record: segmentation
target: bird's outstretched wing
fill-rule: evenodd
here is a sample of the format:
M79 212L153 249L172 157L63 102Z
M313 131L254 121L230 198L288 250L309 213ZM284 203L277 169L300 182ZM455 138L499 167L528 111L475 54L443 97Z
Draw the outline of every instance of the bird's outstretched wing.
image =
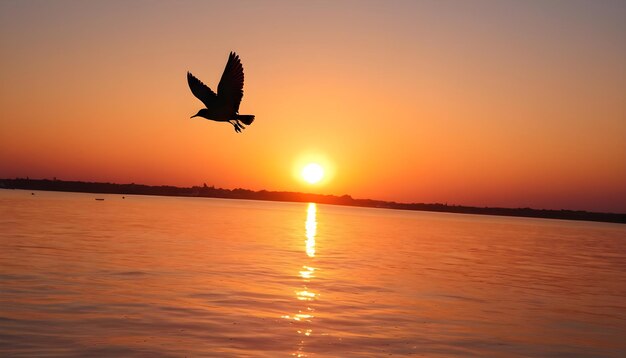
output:
M207 86L201 81L188 72L187 75L188 84L191 90L195 97L202 101L207 108L214 106L217 100L217 95Z
M236 113L238 113L240 103L242 99L243 95L244 74L242 65L238 55L233 52L231 52L224 71L218 86L218 95L220 102Z

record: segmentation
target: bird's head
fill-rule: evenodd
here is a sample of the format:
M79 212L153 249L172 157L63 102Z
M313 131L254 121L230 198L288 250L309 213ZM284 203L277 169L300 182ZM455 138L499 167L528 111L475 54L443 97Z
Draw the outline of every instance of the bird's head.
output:
M198 116L206 118L208 118L208 110L205 108L198 110L198 113L190 117L191 118L197 117Z

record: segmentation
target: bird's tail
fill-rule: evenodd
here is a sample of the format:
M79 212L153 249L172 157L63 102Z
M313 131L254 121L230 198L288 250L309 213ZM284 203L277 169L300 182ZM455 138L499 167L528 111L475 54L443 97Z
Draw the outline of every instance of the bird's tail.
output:
M254 121L255 117L254 115L236 115L236 119L242 122L246 125L249 125Z

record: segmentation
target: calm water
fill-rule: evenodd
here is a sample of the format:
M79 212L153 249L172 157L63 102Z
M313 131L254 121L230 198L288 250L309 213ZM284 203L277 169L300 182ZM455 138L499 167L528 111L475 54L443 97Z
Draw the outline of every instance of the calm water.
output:
M205 199L61 193L0 190L0 356L10 356L279 357L299 356L320 357L394 356L398 355L479 357L522 356L626 356L626 225L400 211L307 204Z

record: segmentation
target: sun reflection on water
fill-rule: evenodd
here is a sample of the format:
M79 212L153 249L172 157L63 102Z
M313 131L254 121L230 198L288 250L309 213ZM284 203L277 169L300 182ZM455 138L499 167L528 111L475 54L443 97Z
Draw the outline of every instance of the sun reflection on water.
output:
M307 279L307 280L315 277L314 274L315 269L314 267L306 266L307 265L303 266L303 270L299 271L300 275L303 279Z
M303 291L299 291L296 293L297 295L298 300L306 300L310 301L315 299L316 295L315 293L304 290Z
M307 218L305 223L306 249L306 254L310 257L315 257L315 237L317 232L316 209L316 203L309 203L307 210Z
M315 203L309 203L307 207L307 214L305 224L305 249L306 257L301 268L298 273L302 281L302 288L294 292L298 302L306 302L306 306L298 310L297 314L289 315L284 315L281 317L298 323L298 328L295 332L302 337L298 344L297 351L291 354L297 357L307 357L304 348L305 342L304 338L313 335L313 330L308 326L314 317L313 313L315 309L310 306L320 295L310 289L309 285L315 276L316 268L312 265L314 261L316 253L316 246L317 224L316 216L317 210Z

